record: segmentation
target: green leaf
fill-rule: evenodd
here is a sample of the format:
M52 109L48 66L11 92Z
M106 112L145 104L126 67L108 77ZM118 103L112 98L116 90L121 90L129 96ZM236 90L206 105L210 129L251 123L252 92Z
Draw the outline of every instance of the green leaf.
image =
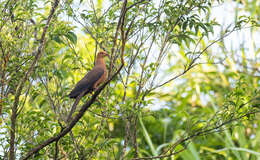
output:
M60 36L56 36L52 39L58 43L63 43L64 45L64 43L60 38Z
M77 38L76 34L72 32L68 32L65 36L66 37L74 44L78 43L77 42Z

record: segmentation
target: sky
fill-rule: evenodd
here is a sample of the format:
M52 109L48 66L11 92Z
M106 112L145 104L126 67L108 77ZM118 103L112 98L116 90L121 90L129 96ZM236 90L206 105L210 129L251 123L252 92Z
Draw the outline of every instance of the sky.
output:
M237 52L235 53L240 52L237 54L241 55L241 47L245 48L245 54L247 59L255 60L256 46L255 48L256 45L259 50L260 44L260 34L259 30L252 35L250 34L251 32L251 28L247 28L234 32L224 39L224 43L225 43L228 55L229 58L233 51ZM212 35L208 38L211 40L217 39L219 37L221 30L222 26L224 28L231 24L234 24L235 16L235 10L238 4L236 2L230 1L226 1L226 2L220 5L219 4L215 4L211 11L212 13L210 19L214 19L220 24L221 24L221 27L220 27L215 27L214 30L214 35ZM148 108L152 110L157 110L163 108L167 108L167 105L163 102L157 99L155 99L153 104L152 104L146 108ZM202 93L200 93L200 97L199 97L202 104L202 105L206 105L210 100L210 96ZM219 45L214 45L209 48L211 49L213 54L217 54L223 51L217 46ZM173 84L177 85L183 83L183 78L178 78L180 79L175 80ZM224 71L225 67L222 64L218 65L219 70L220 70ZM163 90L167 92L171 90L169 87L165 87ZM249 15L248 13L242 12L242 14ZM239 69L240 67L239 65L235 65L238 67L235 69ZM257 56L259 57L258 62L260 59L260 54Z

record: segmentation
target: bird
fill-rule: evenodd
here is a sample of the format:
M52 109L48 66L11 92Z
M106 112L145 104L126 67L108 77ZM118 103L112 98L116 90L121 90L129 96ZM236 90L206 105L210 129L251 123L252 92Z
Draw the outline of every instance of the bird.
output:
M108 55L105 51L100 51L99 53L98 51L96 62L94 67L75 85L74 89L70 92L68 96L73 99L77 98L82 92L85 92L83 96L84 96L89 93L96 90L99 85L104 82L107 78L107 71L104 57L109 57L109 53Z

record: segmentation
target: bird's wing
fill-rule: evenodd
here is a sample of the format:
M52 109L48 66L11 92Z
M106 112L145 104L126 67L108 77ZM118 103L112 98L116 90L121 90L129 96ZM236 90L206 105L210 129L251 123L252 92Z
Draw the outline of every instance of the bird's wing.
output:
M90 91L93 87L93 86L95 83L96 82L101 78L104 73L104 69L100 67L95 67L90 71L77 83L75 87L71 92L69 95L70 98L75 98L81 93L84 91Z

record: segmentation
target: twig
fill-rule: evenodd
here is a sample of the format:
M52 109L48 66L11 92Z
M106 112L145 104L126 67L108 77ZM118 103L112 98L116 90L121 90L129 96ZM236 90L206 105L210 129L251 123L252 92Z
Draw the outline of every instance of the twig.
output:
M130 134L130 123L128 119L126 119L125 134L124 139L124 143L123 150L120 156L120 160L123 160L125 155L126 149L127 147Z
M65 128L59 133L57 135L50 138L41 143L32 149L23 157L22 156L21 160L25 160L29 158L34 154L36 153L43 148L52 143L60 139L65 136L65 135L71 131L71 130L76 124L84 114L87 109L94 103L97 97L105 87L111 80L115 78L122 68L123 66L122 64L115 74L101 86L96 91L91 98L91 99L81 106L81 108L79 111L79 112Z
M236 30L235 29L235 28L223 36L214 41L202 50L198 56L191 60L191 62L189 63L187 68L184 68L184 71L181 73L158 85L150 89L149 92L153 90L163 86L176 79L182 76L183 75L198 64L195 63L197 59L199 59L202 54L210 47L214 44L218 42L223 39L229 35Z
M196 137L203 136L207 135L224 126L234 121L236 121L253 114L260 113L260 110L256 111L254 111L247 113L243 115L229 120L222 123L221 124L209 129L201 131L199 131L191 135L186 137L187 138L180 138L177 142L173 144L173 147L171 147L171 150L175 149L179 144L183 144L183 143ZM131 159L133 160L140 160L153 159L169 157L173 155L175 155L185 150L186 148L184 147L183 149L179 150L179 151L164 155L148 157L136 158ZM170 151L169 149L168 151Z
M54 13L58 6L59 2L59 0L55 0L53 5L52 7L42 34L39 47L38 48L35 58L30 67L26 73L23 79L21 80L15 95L15 98L14 103L12 107L11 123L10 140L9 160L14 160L15 158L15 150L14 145L15 141L16 123L17 113L20 96L25 83L28 79L34 69L36 64L40 58L42 54L42 51L45 43L45 38L47 31L47 30L49 27L50 22L54 14Z
M102 114L99 114L94 112L90 110L88 110L89 112L97 116L109 119L122 119L119 117L113 117Z
M180 151L175 152L165 155L158 156L148 157L136 158L131 159L133 160L145 160L152 159L156 159L161 158L159 159L169 157L180 153L184 151L186 148L184 147L185 148L178 150Z
M74 53L78 59L79 56L75 50L75 48L73 48L69 41L66 39L67 44L72 51L72 53ZM80 63L81 65L84 69L88 69L87 68L80 59Z
M118 21L117 26L115 33L115 35L113 39L113 44L110 55L111 58L108 72L108 77L110 77L111 76L113 64L115 59L114 56L115 48L117 44L118 34L119 36L119 31L120 27L122 27L124 22L124 18L126 13L126 10L127 0L124 0L124 3L121 10L120 16ZM122 36L122 41L123 41L123 37ZM123 36L125 35L120 35ZM124 44L123 42L121 43ZM122 59L121 60L122 62Z
M84 114L87 109L94 103L97 97L106 86L117 76L122 69L124 65L124 55L125 43L122 43L121 52L121 64L119 68L117 70L103 85L98 88L96 92L92 95L91 99L81 106L81 109L80 109L78 114L72 120L62 131L55 136L52 137L41 143L29 151L25 156L21 158L21 160L25 160L29 158L43 148L57 140L58 140L63 137L69 132L71 131L71 130L76 124Z
M132 135L134 148L135 149L134 156L136 158L138 158L138 150L137 135L137 126L138 116L136 116L134 120L133 129L134 127L133 132L133 137Z
M127 11L133 7L145 1L147 0L145 0L141 0L137 2L126 8L126 12ZM148 0L149 1L145 3L147 3L151 0Z

